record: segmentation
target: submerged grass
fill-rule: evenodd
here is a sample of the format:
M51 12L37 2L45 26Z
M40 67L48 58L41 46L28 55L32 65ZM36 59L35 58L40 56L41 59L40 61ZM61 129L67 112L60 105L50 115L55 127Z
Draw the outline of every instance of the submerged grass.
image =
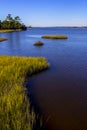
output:
M42 37L42 38L51 39L67 39L68 37L64 35L45 35L43 36Z
M33 125L35 122L35 114L33 110L30 110L30 104L26 94L25 89L23 85L25 80L25 77L41 71L48 68L49 66L49 65L45 58L37 58L21 57L13 56L15 57L4 56L0 56L0 130L31 130L33 129Z
M6 38L0 38L0 42L7 40Z

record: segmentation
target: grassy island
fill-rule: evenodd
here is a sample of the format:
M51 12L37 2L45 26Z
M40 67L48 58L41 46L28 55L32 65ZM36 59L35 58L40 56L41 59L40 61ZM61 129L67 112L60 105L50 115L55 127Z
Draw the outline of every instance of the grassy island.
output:
M68 37L64 35L45 35L43 36L42 37L42 38L49 39L67 39Z
M36 46L42 46L43 44L43 42L39 41L38 41L33 45Z
M27 98L26 89L23 84L26 79L27 78L34 74L46 69L50 66L49 65L45 58L38 58L24 57L12 56L14 57L6 56L0 56L0 130L31 130L33 129L33 125L35 121L35 114L33 110L31 112L30 107L29 99Z
M6 38L0 38L0 42L7 40Z

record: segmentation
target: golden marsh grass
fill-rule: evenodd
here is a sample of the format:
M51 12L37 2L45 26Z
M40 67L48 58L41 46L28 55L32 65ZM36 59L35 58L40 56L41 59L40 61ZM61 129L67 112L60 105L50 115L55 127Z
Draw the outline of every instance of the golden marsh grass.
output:
M43 36L42 37L42 38L49 39L67 39L68 37L64 35L45 35Z
M4 30L0 30L0 33L4 33L11 32L19 32L23 30L21 29L2 29Z
M42 46L43 44L43 42L39 41L38 41L33 45L36 46Z
M33 110L31 112L30 107L29 99L27 98L27 94L26 94L24 86L23 86L25 79L26 76L29 76L36 73L48 68L49 66L49 65L45 58L38 58L24 57L12 56L14 57L6 56L0 56L0 130L32 130L34 122L35 122L35 114Z
M0 42L7 40L6 38L0 38Z

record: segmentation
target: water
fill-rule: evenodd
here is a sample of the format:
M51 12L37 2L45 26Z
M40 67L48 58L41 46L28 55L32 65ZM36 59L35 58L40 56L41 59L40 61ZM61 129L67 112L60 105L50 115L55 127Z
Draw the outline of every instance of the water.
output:
M5 33L0 33L0 37L5 37L9 39L8 41L3 41L5 42L0 43L0 55L9 55L30 56L43 56L47 58L47 59L50 63L50 69L31 78L29 84L30 89L31 87L31 92L37 104L43 115L43 118L46 124L50 130L87 130L87 29L81 28L32 28L32 29L25 31L21 32ZM70 37L66 40L55 40L41 39L41 36L48 34L64 34ZM32 45L38 40L40 40L44 42L44 46L40 47L36 47Z

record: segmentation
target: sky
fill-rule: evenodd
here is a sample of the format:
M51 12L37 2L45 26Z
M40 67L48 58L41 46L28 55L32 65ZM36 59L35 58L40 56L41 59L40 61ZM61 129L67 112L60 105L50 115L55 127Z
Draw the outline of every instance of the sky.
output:
M24 24L26 24L28 26L30 25L36 27L40 27L63 26L87 26L87 0L0 0L0 20L4 20L7 15L8 14L12 14L13 18L15 16L20 16L20 17Z

